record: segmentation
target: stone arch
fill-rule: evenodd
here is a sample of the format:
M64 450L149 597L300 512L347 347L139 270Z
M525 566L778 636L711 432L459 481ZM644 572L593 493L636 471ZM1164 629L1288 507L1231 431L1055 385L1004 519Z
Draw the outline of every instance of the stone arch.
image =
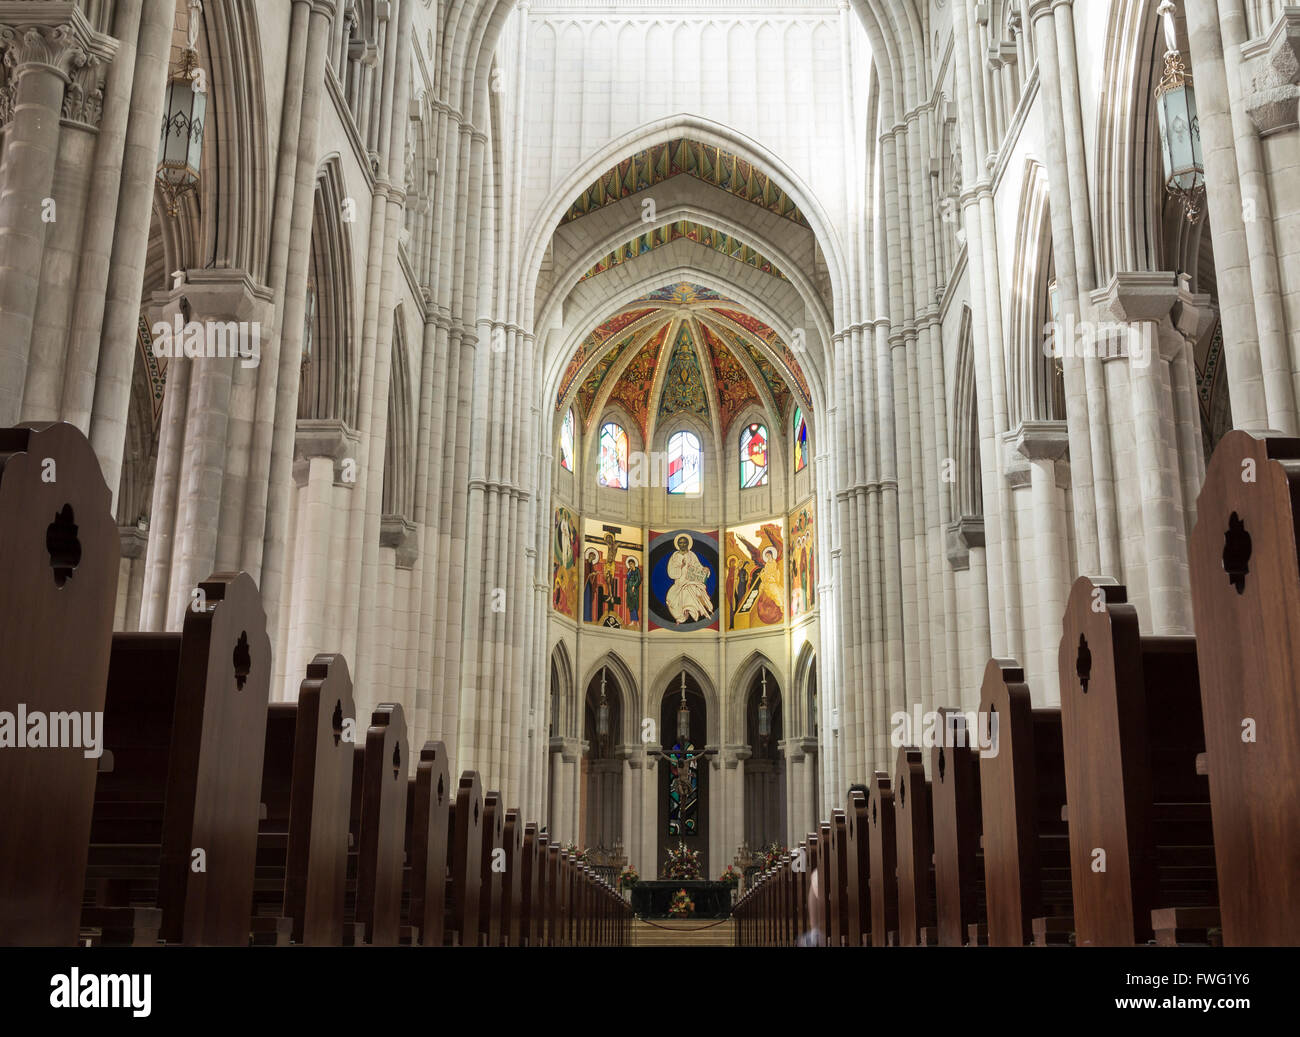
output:
M842 307L841 298L847 298L848 266L828 213L808 186L791 167L768 149L733 129L703 117L684 113L671 118L656 120L608 143L555 185L539 208L523 238L527 244L522 256L520 294L529 308L545 254L556 229L572 201L584 188L625 156L680 137L686 137L722 148L769 172L779 182L806 217L827 263L835 306ZM527 321L533 316L530 312L523 315Z
M387 433L385 444L382 501L382 515L410 519L414 516L415 460L413 448L414 424L414 404L411 385L410 360L404 328L403 308L400 303L394 314L393 327L391 378L389 383Z
M584 693L597 680L602 668L608 668L613 684L607 684L607 695L617 694L619 710L619 728L614 734L614 744L639 744L641 725L641 693L635 675L624 659L613 649L604 653L586 668L580 690ZM574 733L578 738L583 736L581 723L577 722Z
M684 653L659 668L649 687L647 704L658 707L665 695L677 688L678 676L684 669L703 695L708 721L708 744L719 744L721 740L721 724L723 715L716 686L706 670L690 656ZM661 731L656 731L662 744L671 745L671 732Z
M746 713L748 694L760 670L766 668L779 686L785 703L791 701L787 686L786 676L767 654L759 648L750 653L734 672L729 685L725 737L730 741L744 743L746 739Z
M549 725L549 737L554 738L564 737L576 724L574 717L575 684L572 661L568 645L565 641L559 639L550 652L550 679L548 709Z
M1049 286L1054 274L1054 260L1046 168L1031 158L1025 166L1014 255L1006 371L1009 425L1013 429L1025 421L1061 420L1065 418L1063 385L1058 378L1056 365L1044 350L1045 326L1052 318L1049 300Z
M350 428L358 427L357 389L361 359L355 354L360 340L356 327L353 255L349 224L340 218L347 192L338 155L330 155L319 171L313 207L313 222L309 263L308 298L309 311L300 381L298 417L303 418L340 420Z
M959 334L951 425L954 437L955 481L952 485L954 517L958 520L982 517L984 512L982 487L983 477L979 426L978 397L975 374L972 317L971 309L967 304L963 309Z

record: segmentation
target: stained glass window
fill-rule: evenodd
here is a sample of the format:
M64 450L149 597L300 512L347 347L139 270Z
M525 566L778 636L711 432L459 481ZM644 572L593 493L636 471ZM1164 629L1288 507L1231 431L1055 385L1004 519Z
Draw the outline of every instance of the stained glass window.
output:
M669 787L668 835L673 836L690 836L698 833L698 761L693 744L689 744L683 749L680 743L674 745L670 755L671 766L668 773ZM685 782L679 780L679 775L685 775Z
M701 448L699 439L692 433L687 431L679 431L669 439L668 450L668 480L667 489L670 494L686 494L692 495L700 493Z
M741 434L740 447L741 489L768 485L768 438L765 426L758 424L750 424Z
M599 451L598 484L605 487L623 489L628 489L628 438L626 432L620 425L610 422L602 426L599 439Z
M807 425L800 407L796 406L794 410L794 444L795 472L800 472L807 466L808 458L808 438Z
M573 471L574 435L574 417L572 407L566 414L561 430L560 439L560 463L563 468L571 472Z

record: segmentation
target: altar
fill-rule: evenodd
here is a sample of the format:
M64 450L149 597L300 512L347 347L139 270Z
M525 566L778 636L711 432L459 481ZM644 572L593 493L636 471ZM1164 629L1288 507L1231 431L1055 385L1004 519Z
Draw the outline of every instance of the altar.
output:
M731 914L731 886L724 882L700 880L641 880L631 890L631 903L634 911L639 917L660 919L670 917L669 908L674 894L684 889L695 903L695 911L690 917L704 919L726 918Z

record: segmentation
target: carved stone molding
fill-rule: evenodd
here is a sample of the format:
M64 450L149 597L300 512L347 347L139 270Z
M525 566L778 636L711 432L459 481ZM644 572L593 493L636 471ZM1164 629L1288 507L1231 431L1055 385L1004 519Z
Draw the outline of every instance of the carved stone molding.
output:
M380 521L380 544L384 547L393 547L396 551L396 564L399 569L411 570L419 554L419 537L414 523L400 515L383 515Z
M1248 73L1250 90L1246 97L1246 109L1262 137L1300 127L1300 7L1291 7L1284 10L1267 34L1242 46L1241 51Z

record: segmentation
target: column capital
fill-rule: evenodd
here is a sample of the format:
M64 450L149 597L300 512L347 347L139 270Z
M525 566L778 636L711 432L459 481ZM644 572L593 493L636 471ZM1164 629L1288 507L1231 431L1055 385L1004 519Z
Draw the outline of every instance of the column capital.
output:
M1172 272L1148 271L1116 272L1107 285L1091 293L1090 298L1098 312L1122 322L1159 322L1167 317L1178 299L1181 285L1179 275Z
M25 0L0 0L0 46L5 66L18 75L30 69L43 68L68 81L73 71L85 65L92 55L101 55L106 48L110 58L117 48L116 41L105 42L108 38L96 33L76 2L72 0L51 0L38 4Z
M1069 443L1066 421L1024 421L1013 434L1012 441L1014 450L1029 461L1061 461L1069 456Z
M985 529L983 516L967 516L959 519L948 526L946 530L947 538L946 555L950 565L954 570L964 571L968 569L971 548L983 548L985 544Z

